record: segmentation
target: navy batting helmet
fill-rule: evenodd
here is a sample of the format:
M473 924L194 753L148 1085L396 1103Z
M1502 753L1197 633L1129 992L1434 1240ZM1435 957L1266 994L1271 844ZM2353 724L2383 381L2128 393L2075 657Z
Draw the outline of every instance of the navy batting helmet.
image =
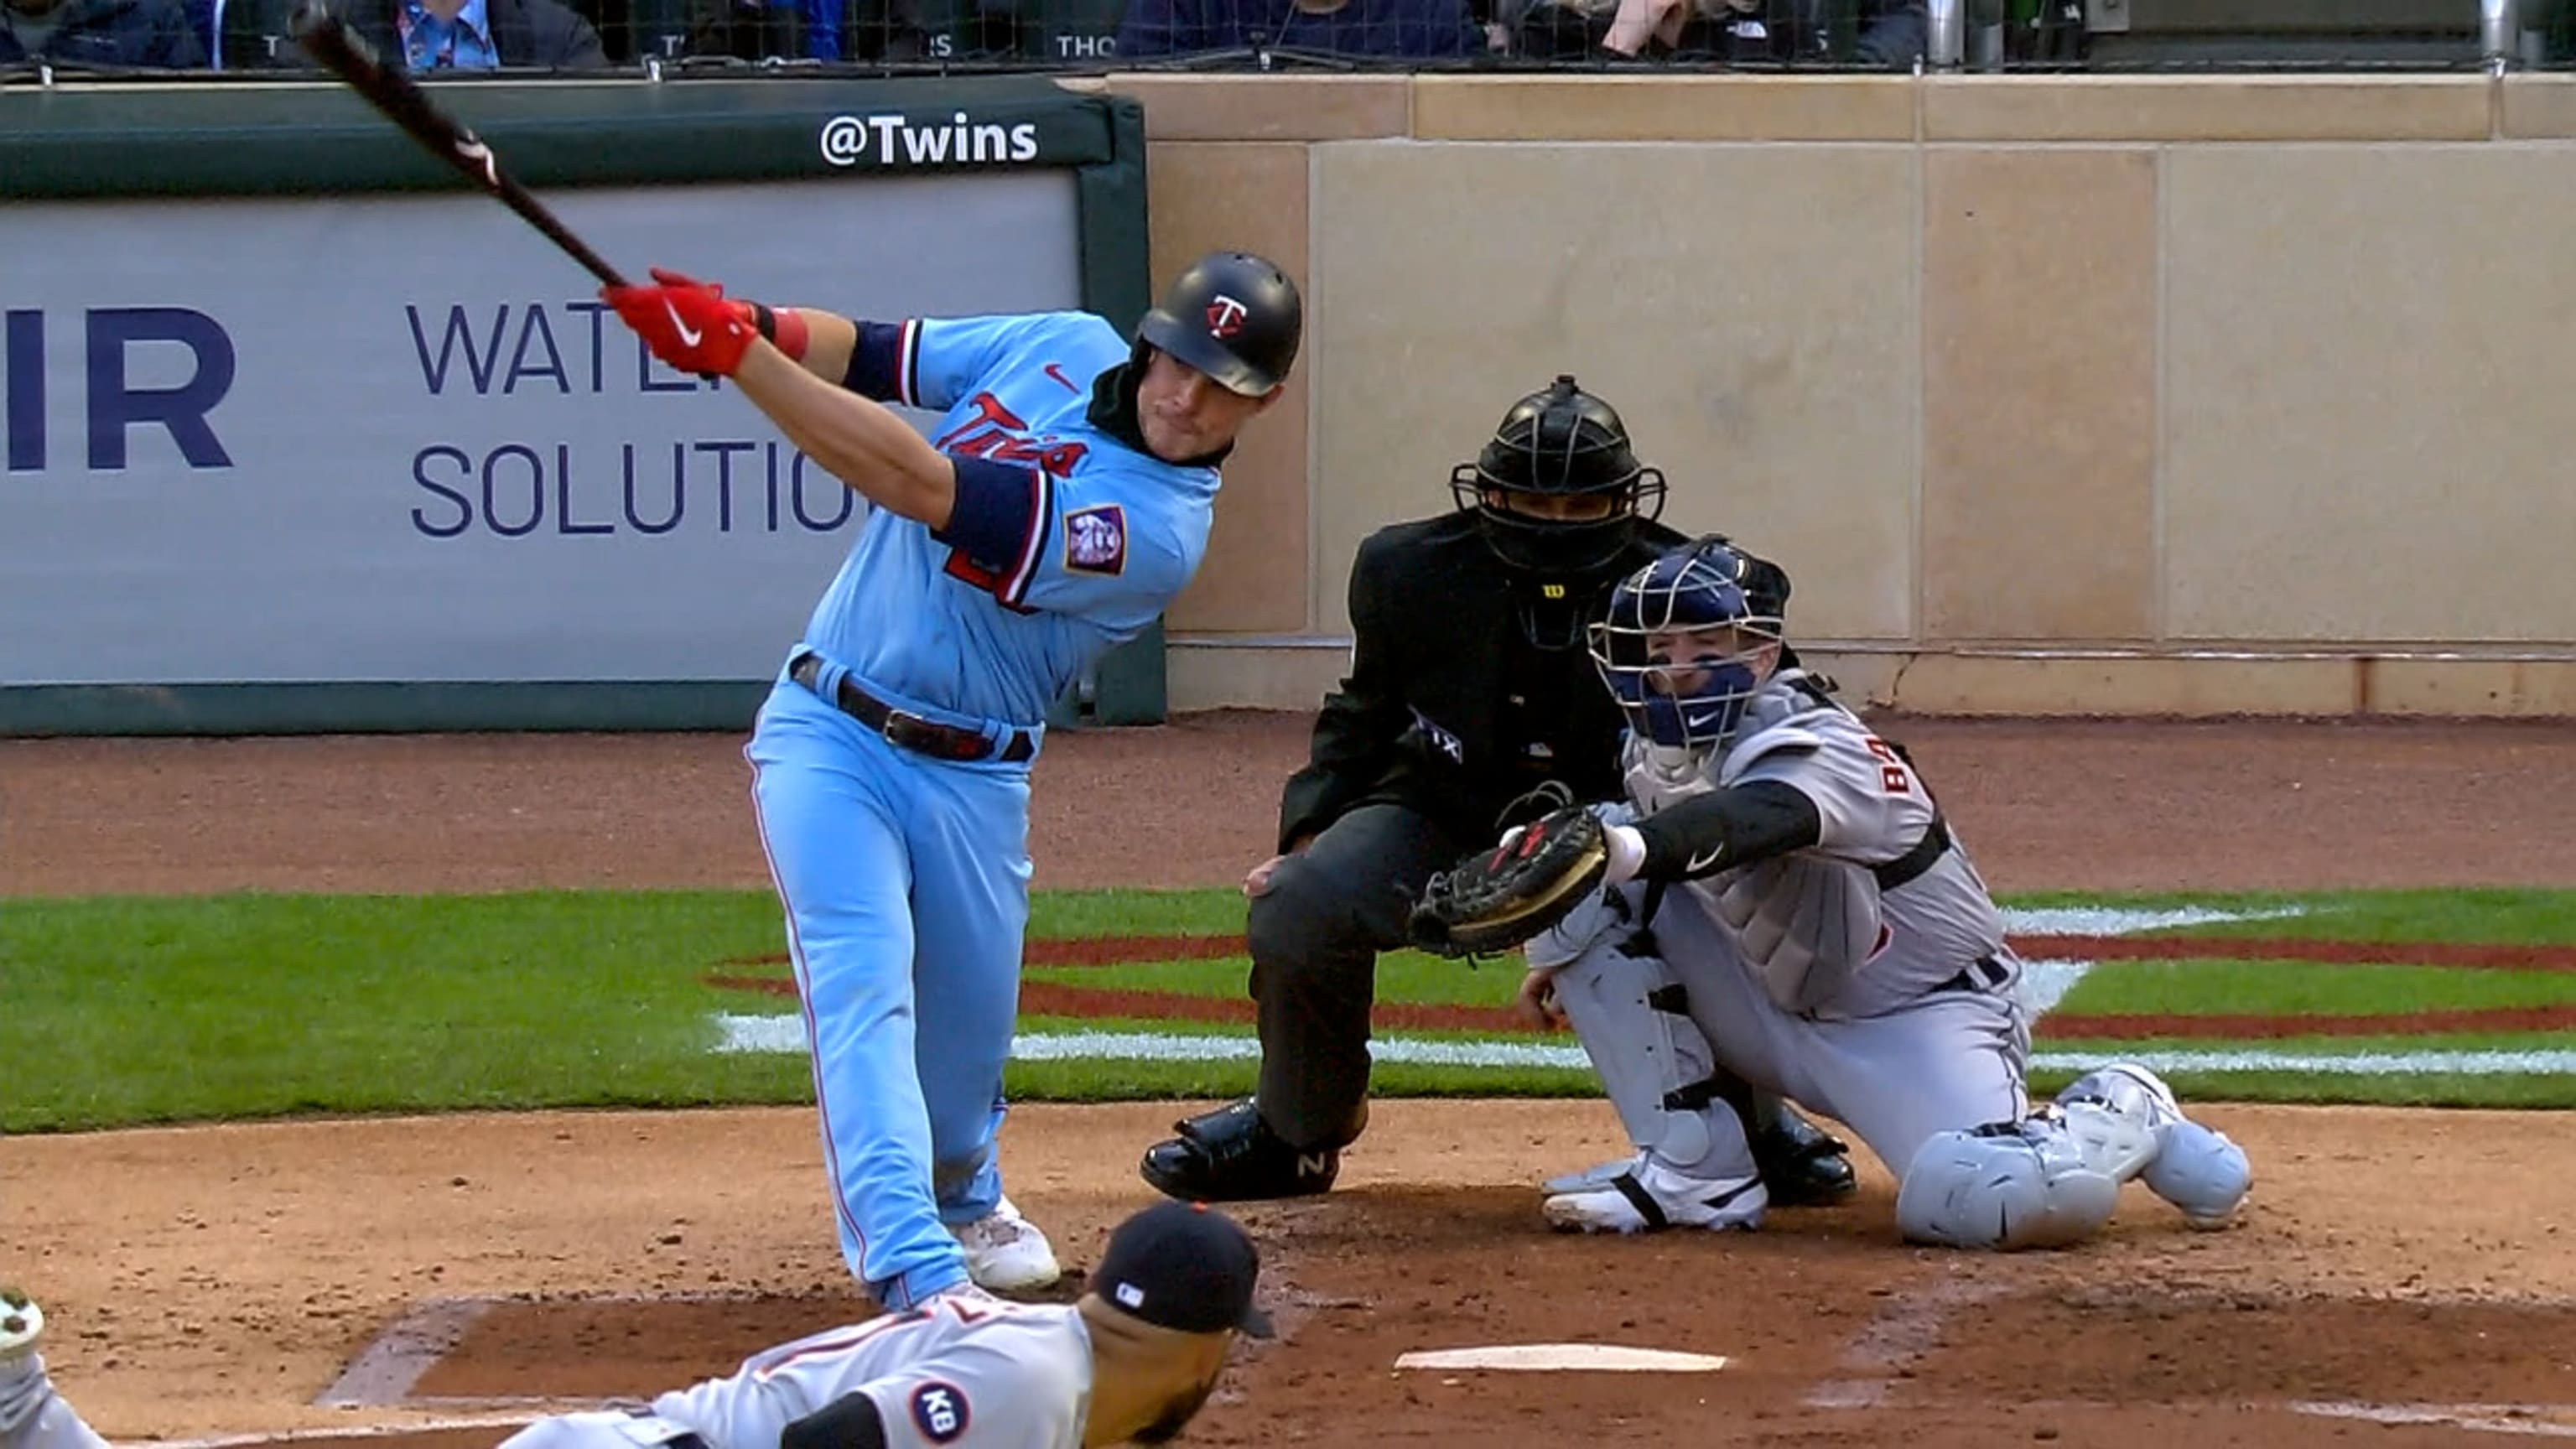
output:
M1286 377L1299 351L1302 334L1302 299L1294 282L1275 264L1250 253L1227 251L1206 255L1181 274L1139 324L1138 339L1170 354L1237 394L1260 397Z
M1475 511L1489 544L1509 566L1539 572L1584 574L1616 558L1634 536L1638 522L1658 516L1666 488L1663 474L1638 462L1623 421L1609 403L1580 389L1572 375L1559 375L1551 386L1515 402L1475 461L1454 468L1450 485L1460 508Z
M1775 602L1753 587L1756 571L1746 557L1720 539L1705 536L1667 552L1615 585L1604 617L1590 626L1591 651L1595 664L1637 735L1669 748L1715 746L1725 741L1739 725L1748 702L1776 664L1762 657L1780 646L1784 627Z

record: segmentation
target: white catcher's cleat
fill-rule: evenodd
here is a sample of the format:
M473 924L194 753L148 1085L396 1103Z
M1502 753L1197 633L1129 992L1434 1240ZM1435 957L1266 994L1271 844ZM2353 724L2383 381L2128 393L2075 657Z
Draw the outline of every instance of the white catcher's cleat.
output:
M991 1213L973 1222L950 1228L963 1247L971 1280L979 1287L997 1293L1024 1292L1048 1287L1059 1280L1063 1272L1045 1235L1004 1196Z
M1631 1156L1603 1162L1587 1169L1561 1175L1547 1180L1543 1185L1543 1191L1550 1196L1577 1193L1607 1186L1617 1178L1637 1166L1637 1158Z
M45 1321L42 1311L25 1292L14 1287L0 1286L0 1365L33 1354L43 1334Z
M2099 1101L2123 1111L2140 1114L2153 1124L2158 1149L2137 1173L2138 1181L2181 1211L2190 1227L2205 1230L2227 1227L2251 1190L2251 1168L2245 1153L2225 1135L2186 1117L2169 1085L2148 1068L2130 1063L2115 1063L2080 1078L2058 1094L2058 1102Z
M1554 1194L1545 1200L1542 1211L1551 1226L1563 1231L1633 1234L1673 1227L1691 1227L1715 1231L1759 1228L1769 1197L1758 1175L1714 1180L1689 1177L1649 1158L1631 1159L1605 1181Z

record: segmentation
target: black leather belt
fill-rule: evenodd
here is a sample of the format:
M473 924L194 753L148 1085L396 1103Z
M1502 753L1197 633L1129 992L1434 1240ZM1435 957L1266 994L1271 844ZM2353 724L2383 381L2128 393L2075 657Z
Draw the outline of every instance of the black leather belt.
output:
M1037 749L1030 731L1014 728L997 754L994 741L979 732L935 722L876 699L844 676L838 686L835 706L896 745L938 759L957 762L973 762L997 757L1005 763L1032 759ZM795 682L820 696L817 686L823 665L820 657L809 653L799 656L791 665L789 675Z
M1989 992L1999 990L2011 979L2011 972L2002 962L1989 955L1979 958L1958 974L1936 987L1935 991Z

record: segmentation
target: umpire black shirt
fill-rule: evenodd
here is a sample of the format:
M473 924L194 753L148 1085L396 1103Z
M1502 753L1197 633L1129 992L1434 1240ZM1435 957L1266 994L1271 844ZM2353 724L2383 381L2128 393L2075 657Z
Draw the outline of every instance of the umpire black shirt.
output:
M1359 548L1348 586L1355 645L1349 674L1323 702L1313 735L1310 763L1292 776L1283 791L1278 850L1288 851L1362 804L1398 803L1431 819L1468 850L1491 841L1507 805L1553 778L1581 803L1620 795L1619 744L1624 719L1584 645L1545 651L1529 641L1521 621L1520 598L1537 595L1545 580L1509 570L1487 545L1471 512L1458 512L1389 526L1370 535ZM1560 581L1568 597L1551 605L1579 609L1584 620L1598 618L1613 586L1684 536L1649 522L1618 559L1589 575ZM1784 602L1787 580L1776 578Z

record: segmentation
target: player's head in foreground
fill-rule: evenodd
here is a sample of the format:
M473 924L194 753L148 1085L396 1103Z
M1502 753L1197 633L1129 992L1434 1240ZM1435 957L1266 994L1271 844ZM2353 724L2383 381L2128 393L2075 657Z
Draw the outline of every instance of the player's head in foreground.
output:
M1451 488L1458 507L1473 512L1489 545L1508 566L1525 572L1562 577L1589 574L1609 564L1629 545L1641 523L1659 515L1666 487L1662 473L1638 462L1623 421L1609 403L1580 389L1572 375L1560 375L1549 387L1522 398L1509 409L1475 460L1452 469Z
M1706 537L1672 549L1615 586L1605 616L1591 626L1591 651L1596 665L1638 737L1665 748L1703 750L1720 747L1738 727L1748 702L1778 668L1785 625L1776 605L1748 588L1746 558L1722 542Z
M1302 300L1296 285L1278 265L1250 253L1227 251L1208 254L1182 273L1139 324L1134 355L1128 367L1138 431L1151 455L1170 463L1193 463L1221 458L1246 423L1275 403L1297 355L1302 337Z
M1085 1446L1125 1443L1161 1444L1175 1438L1211 1395L1238 1334L1270 1338L1270 1320L1252 1303L1259 1270L1257 1249L1238 1224L1200 1204L1160 1203L1131 1216L1115 1230L1078 1306L1091 1340L1096 1368Z

